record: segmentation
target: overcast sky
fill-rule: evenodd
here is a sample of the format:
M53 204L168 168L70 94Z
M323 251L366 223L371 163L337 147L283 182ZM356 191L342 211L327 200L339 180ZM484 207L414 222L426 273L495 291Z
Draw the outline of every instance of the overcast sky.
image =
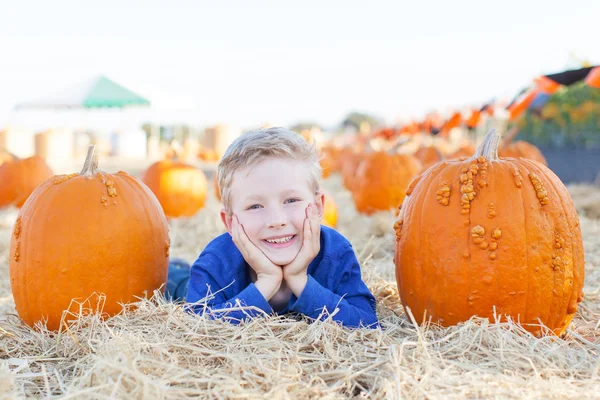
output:
M474 1L218 1L50 1L15 1L2 7L0 29L0 127L11 121L13 104L45 96L101 73L153 101L152 115L163 121L198 124L229 123L248 126L269 122L283 125L312 120L325 125L337 124L351 110L369 111L392 123L400 118L417 117L431 110L446 112L459 107L478 105L496 95L509 97L537 75L559 71L573 65L570 54L600 65L600 0L539 1L505 0L498 2Z

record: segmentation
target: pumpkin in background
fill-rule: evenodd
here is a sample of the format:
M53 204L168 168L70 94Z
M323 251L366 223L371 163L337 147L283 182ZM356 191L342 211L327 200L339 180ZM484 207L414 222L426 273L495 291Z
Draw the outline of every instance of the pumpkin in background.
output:
M216 150L212 149L205 149L201 148L198 152L197 155L198 159L203 160L201 161L212 163L217 162L219 161L221 157L217 152ZM172 154L170 157L166 157L167 159L176 158L176 154Z
M121 310L121 303L135 302L137 297L150 296L166 282L169 256L169 241L167 221L156 198L149 189L134 177L124 172L109 174L97 170L98 162L91 148L81 173L54 176L37 187L20 211L12 231L10 247L10 281L17 311L21 319L30 326L39 321L47 320L47 329L58 330L63 312L69 309L72 299L83 301L94 293L104 293L106 297L102 313L110 317ZM69 311L78 312L75 306Z
M221 196L220 189L218 181L218 176L216 172L213 175L213 183L215 194L216 197L218 201L221 201Z
M0 167L3 163L14 160L14 156L10 153L6 152L1 152L0 150Z
M363 153L356 153L352 152L347 154L342 166L342 176L344 185L349 191L353 192L355 185L356 178L355 174L360 164L363 159Z
M335 149L327 147L324 147L320 152L320 157L319 162L322 169L322 178L326 178L330 176L330 175L336 168L336 161L335 159L337 154Z
M524 158L499 159L497 155L499 135L491 130L472 158L462 161L443 161L412 181L394 227L396 232L395 255L396 276L401 300L405 308L409 308L418 323L429 319L444 326L454 325L476 315L494 321L494 312L504 320L509 316L537 336L541 336L540 321L558 335L562 335L571 321L583 297L584 257L581 231L576 210L566 188L555 174L543 165Z
M331 194L327 191L323 190L325 197L324 212L322 220L322 224L332 228L335 228L337 225L337 206Z
M334 170L337 171L342 172L345 161L354 153L352 149L350 147L346 146L338 150L335 160L335 165Z
M3 182L0 186L0 207L5 207L11 205L18 207L22 207L26 200L37 186L54 175L52 171L43 158L36 156L23 159L16 159L4 162L0 167L0 182Z
M503 158L508 157L517 158L521 157L531 159L539 162L547 166L547 162L541 151L534 145L525 141L516 141L508 144L500 148L498 152L498 155Z
M204 206L207 195L208 185L205 175L201 170L190 165L174 160L164 160L152 164L145 172L141 180L153 191L161 205L166 216L175 218L183 216L191 216Z
M433 146L422 146L415 152L414 156L421 162L423 170L427 169L431 166L442 160L443 160L443 155L438 149Z
M396 209L403 201L408 184L422 169L421 163L411 155L392 154L382 151L365 153L364 158L357 170L353 196L357 210L361 213L369 215L378 211Z
M465 144L467 145L462 145L459 149L450 154L446 157L449 160L459 160L465 158L472 157L475 152L476 149L471 145L469 144Z

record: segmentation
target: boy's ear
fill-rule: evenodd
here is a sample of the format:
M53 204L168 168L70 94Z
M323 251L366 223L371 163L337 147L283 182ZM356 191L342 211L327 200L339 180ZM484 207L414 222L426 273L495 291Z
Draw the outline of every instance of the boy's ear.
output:
M232 232L232 216L228 215L224 208L220 210L220 216L223 223L226 229L229 233L231 236Z
M320 192L318 192L315 197L315 203L317 207L319 217L322 219L324 214L324 207L326 199L325 198L324 193Z

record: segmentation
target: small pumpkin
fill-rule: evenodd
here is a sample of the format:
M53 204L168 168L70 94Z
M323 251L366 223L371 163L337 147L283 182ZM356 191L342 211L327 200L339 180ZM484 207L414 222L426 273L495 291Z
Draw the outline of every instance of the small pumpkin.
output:
M411 155L399 154L389 154L383 151L366 153L356 172L355 186L353 192L353 196L357 210L361 213L368 215L378 211L396 209L403 201L408 184L422 169L421 163Z
M343 184L349 191L353 192L355 187L355 182L356 178L355 174L360 164L363 159L363 153L358 153L352 152L347 154L345 159L342 165L342 172Z
M423 170L427 169L431 166L444 159L442 154L436 147L432 146L422 146L415 152L414 156L421 162Z
M336 155L336 151L334 148L324 147L320 152L320 158L319 162L322 169L322 178L326 178L330 176L330 175L336 168L336 161L335 159Z
M501 157L508 157L517 158L522 157L532 159L541 163L547 166L547 162L541 151L533 144L523 141L517 141L513 142L514 138L519 134L520 128L515 125L505 135L498 151L498 155Z
M547 162L540 149L534 145L528 142L524 141L516 141L508 144L499 149L498 154L499 156L504 158L507 157L517 158L521 157L526 158L537 161L547 166Z
M338 216L337 213L337 206L331 194L327 191L323 191L325 195L324 213L323 215L322 224L332 228L336 228Z
M151 165L144 173L142 180L152 191L156 196L162 207L166 216L175 218L183 216L191 216L204 206L207 195L208 185L205 174L199 169L175 159L159 161Z
M500 159L497 155L499 136L495 131L490 131L472 158L461 161L443 161L416 178L408 187L405 200L394 226L396 236L394 260L400 297L405 309L409 308L418 323L428 319L445 326L454 325L476 315L493 321L496 315L504 321L508 315L538 337L542 334L540 321L557 335L562 335L574 316L583 297L584 257L581 231L576 209L566 188L555 174L543 165L525 158Z
M0 151L0 166L6 162L11 161L13 161L15 157L10 153Z
M449 160L459 160L465 158L472 157L475 152L476 148L469 144L463 144L461 147L446 157Z
M215 195L218 201L221 201L221 196L220 189L218 181L218 176L216 172L213 175L213 183Z
M9 268L11 286L17 312L25 323L32 326L37 322L46 321L48 329L55 330L59 328L64 310L78 312L77 307L69 309L72 299L83 301L95 293L104 293L106 297L103 309L104 316L114 315L122 309L121 304L136 301L137 297L150 296L166 282L169 256L169 241L167 221L156 198L149 189L136 178L124 172L109 174L98 170L98 161L92 146L81 172L68 175L57 175L45 181L35 189L19 213L11 235Z
M199 159L205 162L212 163L217 162L219 161L221 157L216 150L212 149L206 149L202 148L198 151L197 155L198 159ZM165 158L176 158L177 156L174 152L167 157Z
M12 160L4 162L0 167L0 182L3 182L0 186L0 207L5 207L11 205L18 207L22 207L26 200L37 186L47 179L54 175L52 171L43 158L36 156L21 159L16 158Z

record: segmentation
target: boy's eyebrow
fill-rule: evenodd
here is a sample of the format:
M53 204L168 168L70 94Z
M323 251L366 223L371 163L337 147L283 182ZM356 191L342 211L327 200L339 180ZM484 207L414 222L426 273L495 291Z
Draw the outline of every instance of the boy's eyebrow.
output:
M248 196L244 199L247 200L257 199L259 200L263 198L263 196L258 194L255 194L253 195Z
M245 198L246 201L250 200L254 200L254 199L258 200L262 200L264 197L263 195L259 194L255 194L247 196ZM290 189L282 192L283 195L286 196L292 194L300 193L299 192L299 191L295 189Z
M298 196L303 197L300 190L294 189L287 189L289 190L282 191L281 194L282 197L294 196Z

